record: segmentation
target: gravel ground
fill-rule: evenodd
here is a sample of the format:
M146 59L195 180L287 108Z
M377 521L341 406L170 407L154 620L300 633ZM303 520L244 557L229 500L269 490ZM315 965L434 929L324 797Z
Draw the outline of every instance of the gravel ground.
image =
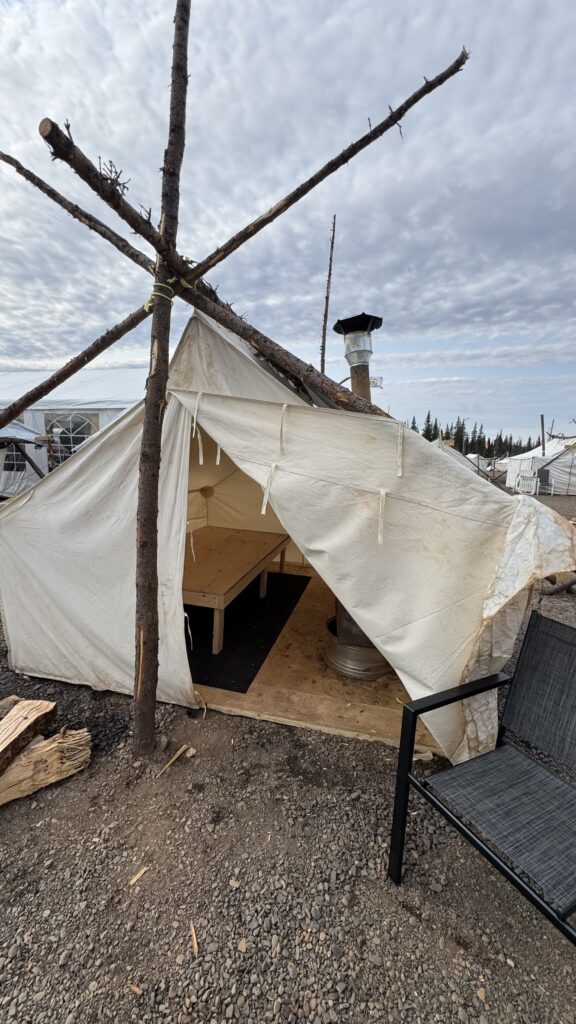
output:
M0 1023L89 1024L102 1021L222 1024L228 1021L355 1024L397 1022L529 1022L533 1024L575 1024L576 963L573 948L429 808L413 798L404 886L397 888L385 877L397 754L382 746L210 713L193 717L182 709L161 706L157 717L165 746L149 761L135 760L130 748L130 699L12 675L1 650L0 695L49 696L58 701L59 724L88 726L94 746L91 766L73 779L0 809ZM542 612L576 625L576 596L544 598ZM179 760L158 779L159 769L183 742L192 743L197 755ZM133 887L128 882L143 866L149 869ZM189 922L193 921L199 953L195 957Z

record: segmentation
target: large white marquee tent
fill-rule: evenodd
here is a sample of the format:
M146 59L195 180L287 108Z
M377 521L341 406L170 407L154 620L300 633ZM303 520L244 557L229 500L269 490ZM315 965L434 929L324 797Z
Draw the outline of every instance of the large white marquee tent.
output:
M159 700L194 706L195 695L185 648L182 583L185 549L195 528L208 525L284 530L400 676L410 695L415 698L500 668L509 658L532 584L541 577L576 566L575 531L549 509L531 499L502 493L395 420L308 406L268 371L240 339L198 314L191 321L172 361L163 437L159 524L160 642ZM133 686L137 475L143 408L140 402L88 441L75 455L31 489L0 507L1 608L12 668L19 672L130 693ZM447 754L457 762L485 749L495 740L495 698L492 694L429 716L427 724Z
M544 455L541 445L528 452L508 458L507 468L506 486L515 490L519 476L536 473L540 480L539 491L559 495L576 495L576 436L566 438L555 438L546 443Z

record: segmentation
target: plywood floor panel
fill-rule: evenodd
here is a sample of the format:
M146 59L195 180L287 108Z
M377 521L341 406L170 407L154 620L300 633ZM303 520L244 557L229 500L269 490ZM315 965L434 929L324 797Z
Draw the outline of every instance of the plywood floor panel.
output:
M403 706L409 696L391 668L379 679L370 683L351 680L341 677L325 665L322 656L325 622L334 612L334 597L321 579L314 574L307 588L246 694L240 694L214 687L195 686L199 696L209 708L226 713L273 721L398 746ZM417 749L438 751L437 745L421 722L417 734Z

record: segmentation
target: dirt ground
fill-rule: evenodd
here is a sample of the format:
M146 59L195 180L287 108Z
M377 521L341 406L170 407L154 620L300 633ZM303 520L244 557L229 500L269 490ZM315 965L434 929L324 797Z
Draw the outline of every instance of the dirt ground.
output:
M557 1024L576 1023L574 948L430 809L413 798L404 886L397 888L385 877L397 754L387 747L238 718L160 706L157 723L167 745L148 761L135 760L130 748L131 700L122 696L12 675L1 650L0 695L46 696L58 701L58 724L88 727L94 740L91 766L73 779L0 809L0 1021L21 1024L91 1024L100 1021L222 1024L228 1021L334 1024L455 1022ZM576 624L576 596L562 595L543 599L543 613ZM185 741L197 751L192 758L182 757L158 779L159 769ZM134 886L128 883L142 867L148 869ZM190 921L199 947L195 956Z

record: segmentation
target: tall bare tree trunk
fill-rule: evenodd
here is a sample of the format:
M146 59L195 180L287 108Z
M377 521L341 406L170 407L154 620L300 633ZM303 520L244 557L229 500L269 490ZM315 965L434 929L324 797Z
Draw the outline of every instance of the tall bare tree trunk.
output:
M321 344L320 353L320 373L325 374L326 339L327 333L327 327L331 286L333 257L336 222L336 213L333 217L331 238L329 254L329 260L326 291Z
M134 701L134 750L140 754L153 752L155 739L155 710L158 675L159 626L158 619L158 515L162 425L166 401L169 355L169 342L173 289L170 283L172 273L163 255L158 255L153 295L154 302L151 338L150 371L148 377L139 472L137 523L136 606L136 647ZM187 56L190 13L190 0L177 0L175 17L168 144L164 155L160 231L163 253L174 252L176 246L180 192L180 175L185 145L186 100L188 79Z

